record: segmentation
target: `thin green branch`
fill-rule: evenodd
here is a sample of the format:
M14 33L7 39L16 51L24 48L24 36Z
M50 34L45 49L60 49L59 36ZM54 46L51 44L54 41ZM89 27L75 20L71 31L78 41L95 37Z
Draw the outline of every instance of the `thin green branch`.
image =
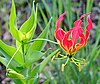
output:
M25 63L25 59L24 52L24 42L22 40L22 51L24 63Z
M69 57L65 63L65 65L68 63L69 59Z
M26 44L34 42L36 40L41 40L50 42L55 44L59 44L58 43L47 39L39 38L35 38L37 39L34 39L30 41L25 43Z
M20 48L21 46L21 44L13 55L12 57L8 63L6 67L7 69L8 67L11 62L18 51Z

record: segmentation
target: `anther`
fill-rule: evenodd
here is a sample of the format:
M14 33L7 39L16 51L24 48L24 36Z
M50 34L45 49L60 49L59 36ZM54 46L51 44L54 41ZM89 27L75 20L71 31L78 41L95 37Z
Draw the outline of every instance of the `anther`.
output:
M84 58L84 68L86 65L86 60Z
M81 64L79 62L78 65L79 73L81 70Z
M61 72L62 71L64 71L65 64L62 64Z
M60 52L61 51L57 52L56 57L57 58L59 56Z
M51 60L51 62L53 62L55 58L55 56L53 56Z

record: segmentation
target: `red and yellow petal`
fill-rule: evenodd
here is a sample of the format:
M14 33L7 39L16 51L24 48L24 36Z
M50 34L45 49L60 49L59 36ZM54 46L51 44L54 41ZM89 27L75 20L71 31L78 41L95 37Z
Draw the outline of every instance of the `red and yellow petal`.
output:
M89 31L86 30L86 38L85 36L86 40L87 40L90 34Z
M79 34L77 30L76 30L72 32L72 39L74 43L75 45L79 37Z
M88 15L89 15L89 13L87 14L80 15L82 16L77 20L74 22L74 26L76 27L77 26L81 26L82 24L82 18L83 18Z
M58 19L56 23L55 37L57 40L62 49L69 54L74 54L81 48L86 45L87 41L88 38L90 33L89 32L92 27L92 22L90 18L90 15L88 14L84 14L78 19L80 20L75 21L74 24L75 27L70 29L67 33L62 29L60 28L60 24L63 20L64 19L64 15L67 13L65 11ZM88 15L88 19L87 17L88 23L86 27L86 34L85 35L83 34L83 30L81 26L82 24L82 18L86 16ZM71 40L69 40L69 37L71 33ZM78 41L76 40L80 39L80 41L81 42L77 43Z
M84 18L86 16L91 14L89 13L81 15L80 19Z
M87 19L88 23L86 27L86 30L89 31L90 31L90 30L92 27L92 22L90 18L90 15L88 15Z
M73 52L73 55L75 53L84 46L85 46L85 42L86 44L85 40L85 36L83 34L81 38L80 37L80 42L75 45Z
M83 35L82 33L80 37L80 42L76 44L74 48L74 52L76 52L81 48L84 46L85 46L86 42L84 33Z
M70 51L73 47L74 44L73 41L68 39L68 37L70 33L71 32L67 32L64 37L63 41L62 42L64 48L66 52L70 52Z
M64 46L63 43L64 42L60 43L60 47L68 54L70 54L69 49Z
M64 15L68 13L65 12L61 15L60 16L57 21L56 24L56 31L60 28L60 24L64 19Z
M74 24L75 28L77 26L81 26L82 24L82 20L80 19L74 22Z
M58 41L61 43L63 39L66 32L62 29L57 30L59 31L55 31L55 37L57 40Z
M75 45L80 35L82 34L83 30L80 26L76 26L78 27L75 27L70 30L72 35L72 39L74 43Z
M86 27L86 32L85 36L86 44L89 37L90 33L91 32L89 32L92 27L92 22L90 18L90 16L89 14L87 18L88 22L88 23Z

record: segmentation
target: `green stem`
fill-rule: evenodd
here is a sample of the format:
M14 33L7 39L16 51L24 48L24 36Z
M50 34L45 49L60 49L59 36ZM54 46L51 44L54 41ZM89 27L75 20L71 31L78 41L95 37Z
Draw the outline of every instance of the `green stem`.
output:
M59 58L54 58L57 59L64 59L68 57L66 56Z
M61 54L58 54L62 57L68 57Z
M25 63L25 59L24 50L24 42L22 40L22 51L24 63Z
M26 84L28 84L28 79L26 79Z
M69 57L65 63L65 65L68 63L69 59Z
M78 66L78 64L72 59L71 59L74 64ZM78 61L78 63L79 63L79 62Z
M24 44L26 44L31 43L35 41L36 40L42 40L50 42L55 44L59 44L58 43L47 39L39 38L35 38L37 39L34 39Z
M75 58L73 58L74 60L79 61L81 61Z
M12 57L8 63L6 67L7 69L9 65L13 59L16 54L20 48L22 46L19 46L15 53L14 53Z

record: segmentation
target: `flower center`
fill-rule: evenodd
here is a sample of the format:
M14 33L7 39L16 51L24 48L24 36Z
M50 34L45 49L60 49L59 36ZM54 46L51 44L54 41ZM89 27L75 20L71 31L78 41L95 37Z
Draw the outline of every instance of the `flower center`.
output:
M72 58L73 55L66 55L70 58Z
M72 56L75 54L71 54L65 55L60 54L60 50L55 56L53 56L51 61L53 61L57 59L63 60L61 59L66 59L66 61L63 65L62 63L62 66L61 70L64 71L64 68L65 66L69 61L73 63L77 66L79 71L81 71L81 65L84 64L82 65L86 66L86 60L84 59L79 60Z

